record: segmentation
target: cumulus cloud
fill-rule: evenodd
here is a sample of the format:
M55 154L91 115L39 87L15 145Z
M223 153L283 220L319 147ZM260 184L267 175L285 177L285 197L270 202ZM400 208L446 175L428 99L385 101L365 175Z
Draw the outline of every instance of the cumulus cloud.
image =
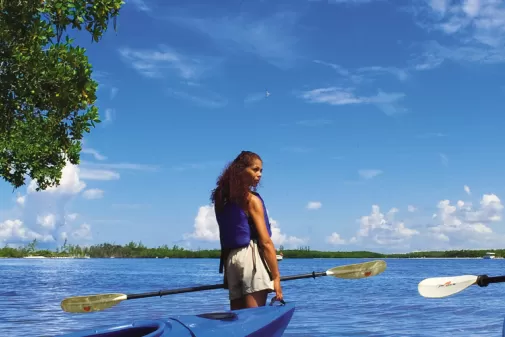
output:
M408 228L403 221L397 221L394 215L398 212L398 208L391 208L386 214L382 213L378 205L373 205L370 215L362 216L359 221L360 228L359 229L356 236L351 239L354 242L370 241L380 245L391 245L400 244L414 236L420 233L416 230Z
M37 191L38 184L36 180L30 180L24 189L23 193L18 193L14 200L16 207L12 212L0 212L0 244L11 244L15 245L22 244L35 239L44 244L43 248L53 248L68 238L73 243L83 244L92 239L92 225L86 221L86 216L80 215L71 209L72 201L79 197L87 199L97 199L103 197L104 191L99 188L87 188L87 182L96 180L100 184L106 184L106 181L120 179L120 174L115 170L152 171L158 171L158 166L128 163L111 163L103 162L108 158L96 150L89 148L85 154L91 154L98 162L83 162L79 165L73 165L68 162L62 170L59 185L49 187L42 191Z
M284 233L282 233L279 225L277 221L269 217L271 225L272 235L272 240L275 245L286 245L293 248L303 244L306 244L308 240L303 238L300 238L295 236L287 235Z
M205 241L219 241L219 230L213 205L203 205L205 206L200 206L194 223L194 229L192 233L184 235L184 239L193 239Z
M1 233L0 240L6 243L12 243L17 244L35 239L42 243L55 244L61 240L64 232L68 232L72 233L77 229L73 227L72 221L78 216L72 213L68 213L66 209L68 202L85 189L86 183L81 180L79 166L68 164L63 168L59 186L52 186L43 191L36 192L37 184L36 180L31 180L27 187L27 194L23 197L23 206L19 219L8 219L2 222L0 228Z
M489 224L496 222L501 221L502 217L503 206L500 199L495 194L484 194L480 202L480 207L476 208L469 202L459 201L453 206L449 200L443 200L439 202L437 206L438 210L432 217L436 222L436 226L430 227L429 230L435 237L443 241L453 241L456 243L466 242L470 241L475 243L478 242L483 243L489 239L494 234Z
M21 206L23 206L25 202L26 198L26 196L18 195L18 197L16 199L16 203Z
M35 239L44 242L49 242L54 240L52 236L48 235L42 235L26 227L21 220L17 219L13 220L7 220L0 223L0 241L3 241L5 243L31 241Z
M205 206L200 206L196 217L194 223L192 232L184 234L183 237L185 240L192 239L213 242L219 241L219 230L213 205L203 205ZM275 245L281 245L296 246L307 242L307 240L293 236L287 235L281 231L280 227L277 221L269 217L270 225L271 223L272 239Z
M418 209L411 205L407 206L407 213L413 217L400 221L400 210L394 207L384 213L378 205L373 205L370 215L362 216L358 221L359 229L349 240L342 239L339 234L333 233L327 238L327 242L333 244L356 244L363 248L382 248L388 251L396 249L416 249L420 250L439 249L466 249L493 248L501 245L505 237L493 231L491 224L502 221L503 206L500 199L494 194L484 194L481 199L479 205L475 206L470 202L459 200L453 204L450 200L442 200L438 202L435 212L429 217L423 218ZM401 215L402 219L407 215Z
M333 245L338 245L345 244L346 242L345 240L341 238L341 237L338 233L334 232L331 235L326 238L326 242L327 242Z

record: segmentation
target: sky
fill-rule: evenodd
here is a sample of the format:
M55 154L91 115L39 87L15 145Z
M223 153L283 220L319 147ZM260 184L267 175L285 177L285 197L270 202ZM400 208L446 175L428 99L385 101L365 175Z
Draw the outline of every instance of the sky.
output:
M177 245L190 249L219 248L219 234L209 195L224 167L242 150L254 151L262 157L264 171L259 193L264 197L273 228L273 241L277 247L341 251L366 250L381 252L404 252L426 250L503 248L505 237L502 197L505 193L503 145L505 141L502 122L505 97L505 2L496 0L419 0L415 1L369 0L231 0L207 1L129 0L121 10L116 33L111 27L100 43L91 43L88 35L80 32L75 42L86 48L99 87L97 103L103 121L85 137L80 165L65 167L60 187L36 193L34 180L17 190L0 181L0 244L20 245L37 238L41 245L60 245L65 237L69 243L86 245L106 242L121 244L140 241L148 246Z

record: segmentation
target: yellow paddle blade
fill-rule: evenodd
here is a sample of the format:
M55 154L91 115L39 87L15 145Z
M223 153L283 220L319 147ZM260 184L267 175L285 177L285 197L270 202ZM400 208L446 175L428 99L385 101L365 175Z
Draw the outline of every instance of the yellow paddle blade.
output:
M385 271L387 265L385 261L381 260L375 260L368 262L348 265L332 268L326 272L328 276L334 276L339 278L350 279L357 279L370 277L375 276Z
M64 311L68 312L77 313L86 313L103 310L109 308L118 304L122 301L127 299L127 295L118 293L112 293L110 294L104 294L83 296L79 296L71 297L64 299L61 303L61 307Z

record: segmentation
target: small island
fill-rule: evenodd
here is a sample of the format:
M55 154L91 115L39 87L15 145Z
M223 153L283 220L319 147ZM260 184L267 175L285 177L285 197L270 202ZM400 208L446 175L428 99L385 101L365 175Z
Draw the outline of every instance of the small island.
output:
M139 242L131 242L125 245L121 245L110 243L104 243L87 246L72 245L65 242L62 247L56 248L55 250L37 249L37 241L35 240L24 246L15 248L6 246L0 249L0 258L216 258L220 257L220 249L204 250L188 250L176 245L170 247L166 245L150 248ZM285 249L281 245L277 253L284 259L309 258L422 258L483 258L491 256L496 259L504 258L505 254L505 249L485 250L460 250L438 251L420 251L408 253L387 254L368 251L324 251L312 250L307 246L294 249Z

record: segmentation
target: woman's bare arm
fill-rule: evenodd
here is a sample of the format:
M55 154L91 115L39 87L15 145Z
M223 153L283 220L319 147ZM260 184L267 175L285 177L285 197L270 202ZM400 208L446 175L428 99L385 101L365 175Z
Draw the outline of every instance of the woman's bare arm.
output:
M276 255L275 247L268 233L265 221L265 216L262 202L258 196L251 194L248 209L249 214L254 222L259 238L258 243L263 247L266 261L271 272L274 280L280 277Z

